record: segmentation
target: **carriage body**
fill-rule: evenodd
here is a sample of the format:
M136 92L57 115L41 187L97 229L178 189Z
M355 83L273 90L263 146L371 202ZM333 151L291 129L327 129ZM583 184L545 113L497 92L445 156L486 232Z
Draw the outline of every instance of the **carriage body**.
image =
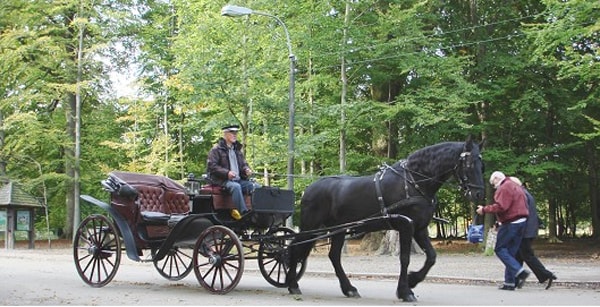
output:
M77 230L74 241L74 257L79 275L89 286L102 287L109 283L115 275L120 263L122 245L131 260L142 262L153 262L155 267L162 276L170 280L179 280L185 277L193 270L201 285L211 292L223 294L232 290L240 280L243 269L244 258L258 259L263 276L272 284L281 287L285 285L279 275L286 275L265 267L269 262L279 266L284 261L285 245L294 231L280 227L294 211L294 195L292 191L269 187L260 187L245 198L252 213L240 220L234 220L228 213L233 207L230 195L206 181L187 180L185 186L166 177L136 173L113 171L101 184L109 193L109 204L83 194L81 198L108 211L108 216L94 214L84 219ZM214 276L227 279L214 281ZM283 239L276 237L284 234Z

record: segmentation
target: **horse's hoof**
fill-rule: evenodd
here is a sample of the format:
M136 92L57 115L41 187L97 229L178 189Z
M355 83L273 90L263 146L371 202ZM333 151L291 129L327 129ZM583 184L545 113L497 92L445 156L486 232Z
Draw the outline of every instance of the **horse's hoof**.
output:
M412 294L409 294L402 298L402 301L405 302L415 302L417 301L416 297Z
M396 294L399 300L400 299L404 302L416 302L417 300L411 290L409 293L408 293L401 295L398 290L396 293Z
M345 295L350 298L361 298L361 297L357 290L351 290L349 291L345 294Z
M288 288L289 294L296 295L302 295L302 293L300 289L298 288Z

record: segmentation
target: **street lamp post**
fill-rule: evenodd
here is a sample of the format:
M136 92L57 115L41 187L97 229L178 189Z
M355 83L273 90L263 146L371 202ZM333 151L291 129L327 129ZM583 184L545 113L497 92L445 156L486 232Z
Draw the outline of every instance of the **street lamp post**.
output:
M239 17L254 14L274 18L283 28L286 36L286 40L289 56L290 63L289 78L289 116L288 151L287 178L287 188L293 191L294 187L294 179L293 175L294 171L294 145L295 107L294 108L295 99L295 66L296 58L292 51L292 46L288 30L284 22L276 16L262 12L243 7L231 5L227 5L222 8L221 13L222 16L233 17ZM287 222L287 226L292 226L291 217Z

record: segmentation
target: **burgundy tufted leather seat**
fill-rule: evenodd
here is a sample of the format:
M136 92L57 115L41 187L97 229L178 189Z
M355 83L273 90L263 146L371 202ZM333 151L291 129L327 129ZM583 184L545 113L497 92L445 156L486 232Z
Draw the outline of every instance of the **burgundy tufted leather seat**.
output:
M170 191L166 191L163 196L163 200L162 202L163 206L167 212L172 215L175 214L188 214L190 210L189 203L189 197L186 193L182 191L176 192Z
M162 200L164 192L162 188L142 185L137 185L133 187L135 187L138 192L138 198L139 208L141 212L147 211L154 212L159 212L169 214L162 204Z
M237 209L233 202L230 194L225 192L222 187L218 185L209 184L207 185L203 185L200 190L200 195L212 195L212 202L213 208L217 210L226 209ZM245 203L248 209L252 209L251 199L251 195L244 194Z
M160 212L169 215L178 214L185 214L189 213L189 197L184 191L175 191L165 190L161 188L149 186L139 186L139 185L134 187L138 190L138 200L141 213L142 212Z

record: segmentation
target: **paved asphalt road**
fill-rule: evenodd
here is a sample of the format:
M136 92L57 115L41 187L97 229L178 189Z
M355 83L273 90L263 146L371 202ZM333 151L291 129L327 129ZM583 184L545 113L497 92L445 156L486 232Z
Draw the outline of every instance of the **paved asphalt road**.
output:
M548 290L533 280L517 291L499 291L496 286L501 283L502 267L497 258L478 255L439 255L437 264L431 271L427 280L414 289L419 301L415 304L404 303L395 298L396 279L398 264L397 256L345 256L342 261L354 284L362 295L361 299L351 299L343 297L326 256L316 255L309 258L307 272L299 283L304 294L300 296L289 295L286 289L277 289L266 282L258 272L255 261L247 261L245 272L240 283L233 291L225 295L213 295L201 288L193 274L178 282L167 281L159 275L151 263L138 263L131 261L124 256L115 279L108 285L102 288L91 288L81 281L75 270L70 249L58 249L48 250L39 249L35 250L0 250L0 305L228 305L266 305L270 306L293 305L455 305L545 305L550 306L583 305L597 306L600 301L600 260L542 259L559 277L555 286ZM413 255L410 269L417 269L423 263L424 257L420 255Z

